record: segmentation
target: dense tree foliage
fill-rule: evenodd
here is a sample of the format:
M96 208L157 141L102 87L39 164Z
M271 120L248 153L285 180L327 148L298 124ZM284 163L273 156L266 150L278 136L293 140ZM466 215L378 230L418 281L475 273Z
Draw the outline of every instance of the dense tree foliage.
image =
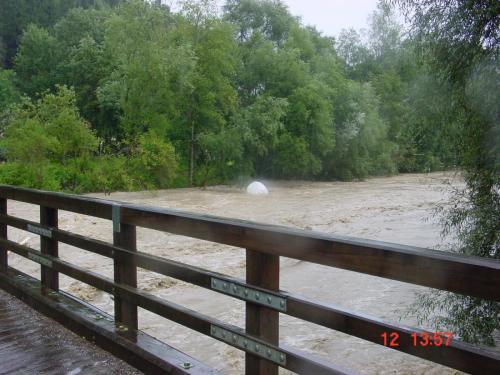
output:
M0 125L4 130L4 181L78 191L168 186L204 185L256 176L273 178L360 179L371 175L433 170L447 168L457 163L450 135L455 136L457 123L447 112L448 87L435 82L429 67L415 58L416 40L405 38L391 8L383 2L370 19L368 39L353 30L344 31L337 40L301 24L300 19L291 15L283 2L274 0L227 0L221 14L214 0L182 0L177 13L158 1L133 0L115 1L13 1L3 0L5 4L1 31L4 70L0 71ZM37 126L19 111L28 103L44 103L51 95L69 97L75 99L61 107L71 107L75 116L87 126L93 138L86 140L88 155L70 157L79 160L78 174L89 176L95 174L102 177L68 183L57 177L52 185L23 176L31 167L8 150L16 126L23 132L34 131L33 139L49 130L38 120ZM68 167L60 159L42 159L46 165ZM115 167L132 175L112 174ZM147 156L157 160L148 164Z
M500 126L500 4L494 1L442 0L426 0L422 1L403 0L398 1L412 18L414 39L420 41L428 64L447 88L449 113L442 117L439 133L455 133L459 162L464 171L466 185L465 189L457 191L452 200L452 206L443 209L443 221L445 233L453 233L457 240L454 249L465 254L500 259L500 154L499 150ZM432 322L439 326L444 326L458 334L468 341L494 344L492 333L500 328L500 303L449 293L434 292L421 295L415 308L422 318L435 317ZM423 110L424 129L428 127L425 123L432 113ZM429 85L434 96L435 85Z
M9 162L0 169L0 177L4 183L54 190L87 191L97 188L105 190L128 189L168 186L174 176L176 162L173 147L164 141L153 132L147 132L138 137L130 158L110 157L105 154L98 156L94 154L99 142L89 123L81 117L76 106L76 96L74 91L64 86L56 86L56 92L44 94L41 98L33 102L26 98L12 108L1 144L5 156Z
M7 67L11 67L22 35L29 24L34 24L44 28L48 28L52 26L66 14L69 10L77 7L86 8L100 8L118 5L121 0L19 0L0 0L0 11L0 63Z
M11 104L15 103L20 99L20 95L18 91L15 86L14 72L13 71L0 69L0 107L3 111L11 105Z
M300 23L280 0L227 0L219 13L216 0L180 0L178 13L156 0L0 0L0 182L39 188L80 192L124 190L208 184L241 180L251 176L294 179L361 179L371 175L425 171L459 167L465 171L466 189L457 193L444 218L445 230L457 233L457 250L463 253L500 259L499 240L500 192L498 139L500 133L499 4L493 1L443 0L407 0L381 1L364 31L345 29L336 40ZM492 342L491 333L499 327L500 304L446 293L421 296L420 315L438 312L436 323L446 326L467 340ZM413 33L404 33L390 4L399 4L412 17Z

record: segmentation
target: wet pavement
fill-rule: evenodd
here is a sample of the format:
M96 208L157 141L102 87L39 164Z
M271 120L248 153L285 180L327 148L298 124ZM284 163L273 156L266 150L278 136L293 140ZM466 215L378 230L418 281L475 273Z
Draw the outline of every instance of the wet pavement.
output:
M68 330L56 322L38 313L11 295L0 289L0 374L64 374L68 375L85 374L142 374L137 370Z

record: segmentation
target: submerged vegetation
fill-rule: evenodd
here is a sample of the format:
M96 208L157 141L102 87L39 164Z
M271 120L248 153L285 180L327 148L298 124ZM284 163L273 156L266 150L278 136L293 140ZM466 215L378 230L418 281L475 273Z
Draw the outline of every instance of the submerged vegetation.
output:
M355 30L346 30L336 39L326 36L292 16L283 2L267 0L228 0L220 13L213 0L183 0L177 13L157 1L57 1L9 0L0 15L0 57L3 67L0 71L0 125L3 133L0 178L3 183L76 192L122 190L213 184L256 175L274 178L339 179L362 179L369 175L438 170L457 165L454 137L458 128L456 117L449 114L449 88L436 82L428 66L415 58L416 42L404 36L391 8L382 3L371 17L366 41Z

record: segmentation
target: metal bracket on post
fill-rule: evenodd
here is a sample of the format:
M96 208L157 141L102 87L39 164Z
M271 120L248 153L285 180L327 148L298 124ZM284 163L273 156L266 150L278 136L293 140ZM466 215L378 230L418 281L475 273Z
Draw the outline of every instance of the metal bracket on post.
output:
M121 232L121 205L117 203L113 203L112 208L112 212L113 230L114 232L119 233Z
M286 366L286 354L271 347L251 339L247 337L215 325L211 325L211 336L217 339L242 350L273 362L281 366Z
M237 297L243 300L247 301L267 307L269 307L282 312L287 312L287 303L286 299L278 295L263 292L246 285L244 286L213 277L211 279L211 288L220 292Z
M27 231L31 232L32 233L40 235L48 238L52 238L52 231L48 229L43 228L35 225L29 224L27 224Z

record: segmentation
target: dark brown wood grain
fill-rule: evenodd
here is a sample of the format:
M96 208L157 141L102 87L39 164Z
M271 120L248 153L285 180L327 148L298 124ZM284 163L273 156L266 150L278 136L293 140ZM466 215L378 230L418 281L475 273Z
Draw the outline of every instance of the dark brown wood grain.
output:
M112 204L117 202L102 199L80 196L72 194L60 193L18 187L6 185L0 185L0 197L13 200L44 206L91 216L107 219L111 219Z
M331 375L336 374L354 374L354 373L337 366L315 358L298 350L293 351L286 348L281 348L258 337L250 335L238 327L225 323L182 306L165 300L136 288L123 284L117 283L110 279L57 258L42 254L38 251L11 241L0 239L0 244L8 246L12 251L21 256L28 257L31 253L52 263L51 268L57 271L108 293L112 293L124 300L205 335L210 335L212 324L282 352L286 354L287 360L286 369L301 374Z
M500 357L494 356L483 350L454 339L449 346L443 346L439 348L420 347L411 345L411 332L420 332L419 329L386 322L378 318L345 309L339 306L329 305L284 291L278 291L275 295L287 299L287 309L286 314L381 345L383 341L379 334L395 332L399 334L400 340L400 346L391 349L400 351L463 371L468 372L481 371L485 373L496 367L500 367ZM229 283L234 283L243 288L250 286L243 280L239 279L160 257L145 253L127 250L99 240L91 239L55 228L43 227L52 230L53 237L61 242L103 255L112 258L114 254L122 254L122 257L131 257L139 267L181 280L202 287L211 289L211 278L215 277ZM0 214L0 223L26 230L28 224L37 224L30 221ZM273 293L273 291L252 285L252 287L265 293Z
M122 223L149 228L244 248L248 248L267 253L368 274L500 302L500 261L461 255L396 244L331 235L206 215L193 214L179 211L122 203ZM8 198L103 218L111 219L111 207L114 202L101 199L27 189L0 185L0 196Z
M53 290L59 290L59 276L57 272L43 265L41 267L41 281L42 285ZM54 208L48 207L40 206L40 225L56 228L58 227L58 210ZM58 257L58 244L57 240L43 236L40 236L40 245L41 253L49 255L53 257Z
M123 220L136 225L201 239L244 248L249 248L269 254L277 255L368 274L496 301L500 300L500 261L491 260L383 242L357 239L247 222L157 209L145 209L127 204L123 209Z
M192 311L137 290L136 267L140 267L211 289L210 277L216 277L245 286L249 284L287 299L287 314L382 345L381 333L397 332L400 337L400 346L395 349L470 373L493 374L500 368L500 359L484 351L455 340L448 347L432 348L411 345L411 333L419 330L388 323L376 318L348 311L337 306L327 305L279 290L279 258L282 256L463 294L500 302L500 261L474 257L382 242L331 235L245 221L130 204L120 203L122 232L114 234L114 245L60 230L47 219L41 226L52 230L52 239L45 244L62 242L115 259L115 280L111 281L47 255L42 255L53 261L52 275L61 272L115 295L117 303L116 318L133 327L137 328L137 305L205 334L209 334L210 324L223 324ZM158 230L247 249L247 282L148 254L136 252L135 226ZM6 226L10 225L23 229L31 222L6 215L6 198L37 204L56 212L61 209L111 220L112 201L0 185L0 266L6 263L6 248L26 256L31 251L6 239ZM278 312L263 306L247 302L247 333L278 347ZM291 355L286 368L299 373L346 373L346 371L326 364L309 356L294 355L293 350L279 349ZM277 366L248 354L247 373L275 374ZM48 255L50 250L41 250Z
M248 249L246 251L246 283L274 291L279 291L279 286L280 264L279 257ZM250 302L246 302L246 332L252 335L260 338L275 345L279 345L279 312ZM246 352L245 367L245 371L246 375L277 375L279 367L252 354Z
M114 282L137 288L137 268L135 259L129 256L122 256L122 253L116 252L114 255ZM138 324L137 305L130 301L124 300L119 296L115 294L114 306L115 304L115 321L123 323L131 329L138 330ZM136 244L136 226L125 224L120 224L120 231L113 231L113 242L115 246L120 247L133 252L137 251Z
M0 246L0 268L4 268L8 267L8 249L2 246ZM7 200L4 198L0 198L0 214L3 215L7 215ZM0 226L0 238L7 239L7 226L5 223L1 223Z

